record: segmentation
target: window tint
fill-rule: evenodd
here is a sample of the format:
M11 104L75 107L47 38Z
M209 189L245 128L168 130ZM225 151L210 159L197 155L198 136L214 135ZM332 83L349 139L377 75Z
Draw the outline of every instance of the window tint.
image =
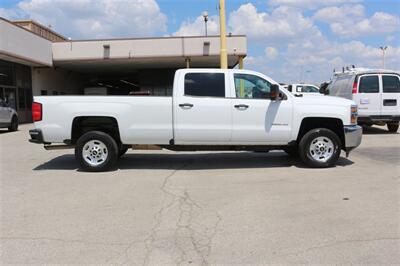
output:
M185 95L194 96L220 97L225 97L225 80L224 73L189 73L185 75Z
M378 93L379 91L379 85L378 76L363 76L362 78L361 76L359 87L359 92L362 93Z
M303 92L316 93L320 92L319 91L316 87L310 86L307 86L303 87Z
M400 93L400 81L399 77L395 76L382 76L383 86L383 92L390 93Z
M257 76L248 74L234 74L235 88L237 98L260 99L266 99L270 98L270 91L271 83Z

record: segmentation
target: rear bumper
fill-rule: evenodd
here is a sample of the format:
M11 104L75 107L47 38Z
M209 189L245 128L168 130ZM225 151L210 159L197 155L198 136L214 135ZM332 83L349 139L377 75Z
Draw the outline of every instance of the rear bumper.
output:
M34 130L29 130L29 133L30 137L29 142L40 144L44 144L45 143L43 139L43 135L41 130L39 129L32 129Z
M357 121L363 123L368 123L387 122L396 122L400 121L400 116L392 115L380 115L378 116L369 116L363 117L361 116L357 118Z
M357 147L361 144L362 136L362 127L361 127L357 125L351 125L347 126L344 126L345 145L346 155L348 155L351 150Z

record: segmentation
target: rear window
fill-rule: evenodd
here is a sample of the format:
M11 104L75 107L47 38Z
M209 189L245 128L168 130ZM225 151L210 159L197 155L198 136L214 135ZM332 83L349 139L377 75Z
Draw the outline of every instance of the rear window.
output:
M379 91L379 83L378 76L362 76L360 80L359 87L359 92L362 93L378 93Z
M391 76L386 75L382 76L383 86L383 92L388 93L400 93L400 81L399 77L395 76Z
M189 73L185 75L185 95L192 96L217 97L225 97L225 82L224 73Z

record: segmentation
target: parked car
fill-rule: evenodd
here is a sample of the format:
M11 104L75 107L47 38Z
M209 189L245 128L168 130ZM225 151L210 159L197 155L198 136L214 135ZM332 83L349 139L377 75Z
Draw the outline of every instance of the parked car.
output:
M335 74L331 82L326 89L325 93L333 96L337 96L349 99L354 100L359 107L359 112L358 123L361 125L387 125L389 132L397 132L399 128L400 114L400 72L387 70L379 70L354 68Z
M136 97L132 96L42 96L34 97L32 112L35 129L30 131L31 142L44 144L46 149L59 148L75 148L75 156L82 169L90 171L103 171L111 168L126 151L128 147L141 147L149 145L176 151L229 150L263 151L281 149L292 155L299 155L304 163L311 167L330 167L336 163L343 149L347 154L361 143L362 128L356 124L357 108L353 101L334 97L323 96L307 97L298 97L290 93L269 77L253 71L230 69L183 69L176 71L173 86L173 94L169 97L145 96Z
M12 108L4 101L0 98L0 128L8 128L9 131L17 131L18 129L18 115L16 111Z
M291 85L287 85L287 89L291 92L296 94L320 94L319 89L317 86L310 84L289 84Z

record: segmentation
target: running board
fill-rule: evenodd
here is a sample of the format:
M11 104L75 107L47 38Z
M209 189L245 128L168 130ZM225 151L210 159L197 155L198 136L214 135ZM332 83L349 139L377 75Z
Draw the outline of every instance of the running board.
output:
M47 150L55 150L68 149L72 149L76 146L72 145L44 145L44 149Z

